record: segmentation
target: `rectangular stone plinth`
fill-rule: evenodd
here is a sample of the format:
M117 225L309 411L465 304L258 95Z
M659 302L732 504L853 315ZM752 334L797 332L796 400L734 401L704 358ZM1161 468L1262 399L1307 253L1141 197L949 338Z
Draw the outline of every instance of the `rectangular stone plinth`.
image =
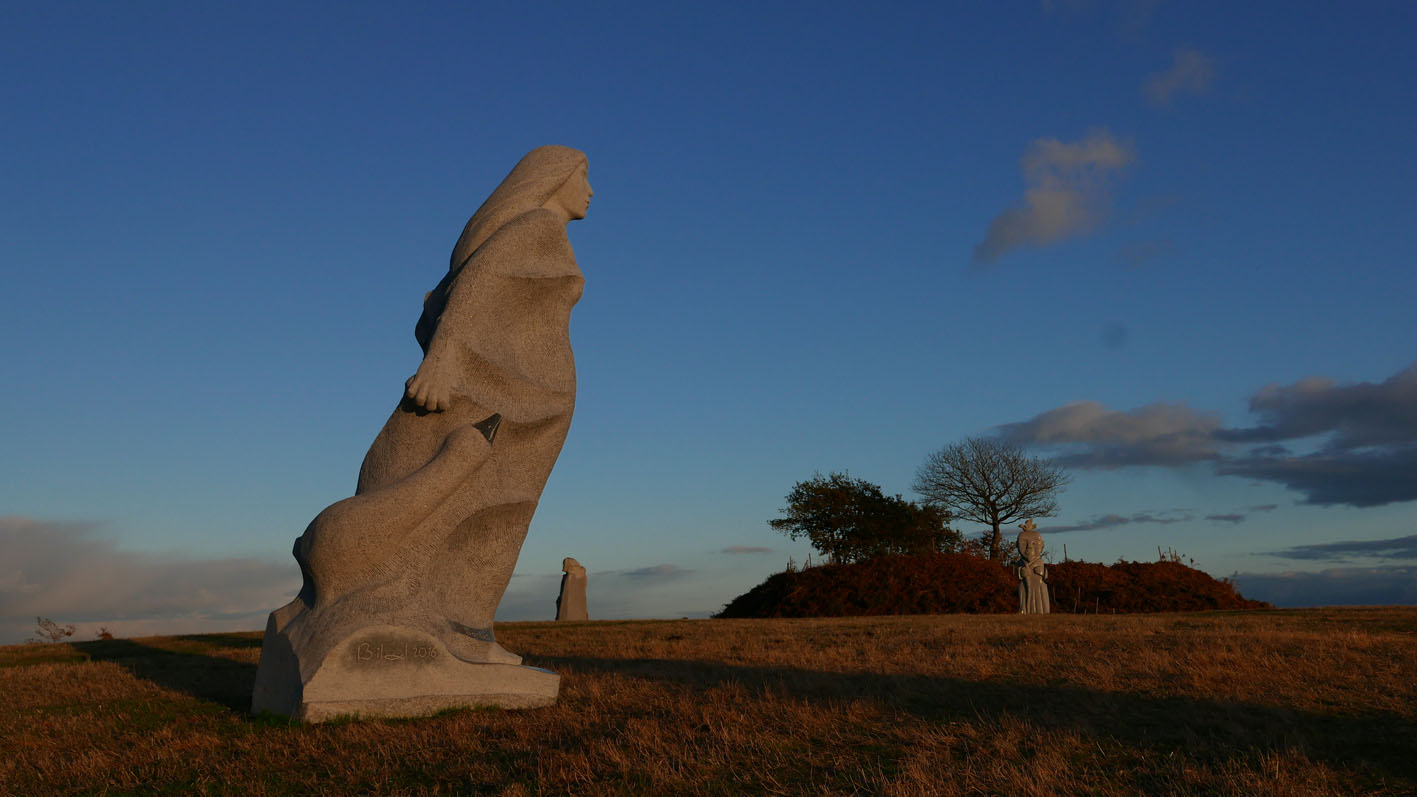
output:
M262 655L272 654L272 662L262 661L252 711L269 711L307 722L320 722L343 716L388 717L413 717L430 715L449 708L488 706L516 709L553 705L558 695L560 676L548 670L521 665L465 662L451 655L439 641L421 632L389 626L362 629L333 647L318 665L301 667L293 651L281 650L268 639ZM299 672L314 670L302 685Z
M372 682L364 678L353 679L322 673L307 687L307 695L293 715L294 719L307 722L320 722L342 716L416 717L430 715L449 708L488 706L516 709L554 705L559 691L559 675L548 670L519 665L457 663L442 668L437 677L428 677L428 673L406 680ZM311 687L325 699L309 697Z

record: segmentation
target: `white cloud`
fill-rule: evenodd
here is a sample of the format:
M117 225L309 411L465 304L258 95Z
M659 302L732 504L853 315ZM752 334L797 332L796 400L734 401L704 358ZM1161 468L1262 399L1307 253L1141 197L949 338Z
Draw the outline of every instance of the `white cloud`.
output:
M0 518L0 638L0 643L21 641L33 632L36 615L79 626L79 636L91 635L100 624L119 636L199 631L256 630L264 627L266 614L290 600L300 586L299 572L294 560L282 563L253 558L202 558L163 553L124 551L112 540L100 536L92 524L49 522L14 516Z
M1326 560L1338 562L1349 561L1353 558L1372 558L1392 560L1417 560L1417 534L1402 537L1372 540L1351 540L1295 546L1280 551L1270 552L1269 555L1282 558L1301 560Z
M693 571L668 563L621 572L620 575L636 578L663 579L677 578L692 573Z
M1108 177L1136 159L1131 144L1117 141L1107 130L1094 130L1084 139L1074 142L1064 142L1057 139L1037 139L1019 161L1027 185L1021 203L1006 209L992 220L983 241L976 245L973 256L974 263L990 264L1010 250L1026 245L1042 246L1090 231L1101 224L1108 208Z
M1288 386L1268 385L1251 396L1249 408L1262 422L1256 427L1221 430L1217 435L1227 442L1271 444L1242 456L1221 462L1220 473L1278 482L1303 493L1308 504L1370 506L1417 499L1417 427L1417 364L1413 364L1383 381L1341 385L1322 377L1308 377ZM1322 441L1321 449L1305 455L1293 455L1277 443L1316 437Z
M1216 73L1215 59L1198 50L1188 47L1178 47L1173 52L1173 63L1168 69L1149 78L1144 85L1144 91L1150 100L1159 105L1167 105L1176 93L1202 94L1208 91Z
M1417 500L1417 445L1407 444L1359 449L1337 449L1303 455L1281 454L1228 458L1217 463L1217 473L1276 482L1304 494L1304 503L1319 505L1379 506L1391 503Z
M1073 450L1058 457L1060 463L1083 467L1118 467L1128 465L1178 465L1213 459L1219 455L1214 435L1221 423L1218 414L1197 411L1183 404L1156 403L1128 411L1111 410L1094 401L1076 401L1040 414L1029 420L1000 427L1006 437L1023 444L1059 446Z
M1065 143L1057 139L1037 139L1021 159L1021 167L1030 183L1044 183L1052 181L1076 181L1089 175L1119 169L1133 161L1134 155L1130 145L1118 142L1105 130L1092 130L1085 139L1072 143Z
M1226 432L1227 439L1244 442L1273 442L1333 433L1328 450L1346 450L1405 442L1417 442L1417 362L1379 383L1363 382L1344 386L1324 377L1308 377L1288 386L1266 385L1250 398L1249 407L1262 421L1257 427Z
M1089 520L1072 524L1040 527L1040 531L1049 534L1107 529L1133 524L1154 524L1165 525L1190 521L1193 516L1189 510L1176 509L1161 511L1145 511L1126 516L1114 513L1099 515Z
M1326 378L1310 377L1289 386L1268 385L1250 398L1250 409L1262 422L1254 427L1222 428L1218 414L1198 411L1178 403L1158 403L1127 411L1112 410L1094 401L1076 401L1042 413L1029 420L999 427L1000 434L1014 443L1055 449L1059 464L1084 468L1111 468L1136 465L1177 466L1209 462L1217 473L1279 483L1304 495L1304 503L1362 507L1417 500L1417 390L1417 363L1381 382L1340 385ZM1320 446L1310 453L1296 454L1280 443L1316 440ZM1237 447L1261 444L1241 453Z

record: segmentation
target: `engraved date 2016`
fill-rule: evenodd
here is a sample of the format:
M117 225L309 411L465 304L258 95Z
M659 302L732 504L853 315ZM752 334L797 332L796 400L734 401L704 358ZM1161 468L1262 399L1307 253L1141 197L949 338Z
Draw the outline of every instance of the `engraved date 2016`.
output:
M356 659L361 662L388 661L429 661L438 657L439 653L436 647L432 645L403 642L360 642L356 650Z

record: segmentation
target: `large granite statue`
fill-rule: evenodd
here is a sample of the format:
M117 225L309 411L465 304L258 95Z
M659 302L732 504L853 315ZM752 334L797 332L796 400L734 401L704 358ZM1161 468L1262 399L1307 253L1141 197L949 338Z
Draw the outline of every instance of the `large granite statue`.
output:
M1017 538L1017 546L1020 556L1016 568L1016 572L1019 579L1019 592L1020 614L1050 614L1050 606L1047 583L1047 570L1042 558L1044 545L1043 540L1032 519L1028 518Z
M491 627L539 498L569 429L577 386L567 323L584 284L564 229L569 221L585 217L591 195L584 153L551 145L528 153L472 216L453 250L449 272L427 296L414 333L425 354L402 399L363 459L355 495L323 510L296 541L294 552L305 580L298 597L269 616L253 697L253 708L315 721L343 714L410 716L462 705L537 706L555 702L560 677L546 670L519 666L521 658L497 645Z
M564 573L556 603L557 611L555 619L559 621L588 621L587 596L587 583L586 570L576 559L567 557L563 561L563 569Z

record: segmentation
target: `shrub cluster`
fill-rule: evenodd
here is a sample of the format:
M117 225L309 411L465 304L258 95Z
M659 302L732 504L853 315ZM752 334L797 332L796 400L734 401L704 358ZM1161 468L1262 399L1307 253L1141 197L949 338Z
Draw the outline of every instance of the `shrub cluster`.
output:
M1000 564L962 553L932 553L928 554L883 556L848 564L830 564L778 573L728 604L717 617L807 617L968 612L973 613L1004 612L1016 607L1014 575Z
M1017 579L1013 567L963 553L930 553L926 554L885 556L849 564L832 564L778 573L729 603L716 617L814 617L863 615L1014 612L1018 610ZM1120 613L1266 608L1268 604L1240 597L1232 584L1176 562L1099 564L1072 561L1048 566L1053 612Z
M1270 608L1270 604L1241 597L1230 582L1216 579L1204 572L1174 561L1150 562L1119 562L1111 566L1081 561L1069 561L1048 566L1049 584L1053 612L1094 613L1167 612Z

